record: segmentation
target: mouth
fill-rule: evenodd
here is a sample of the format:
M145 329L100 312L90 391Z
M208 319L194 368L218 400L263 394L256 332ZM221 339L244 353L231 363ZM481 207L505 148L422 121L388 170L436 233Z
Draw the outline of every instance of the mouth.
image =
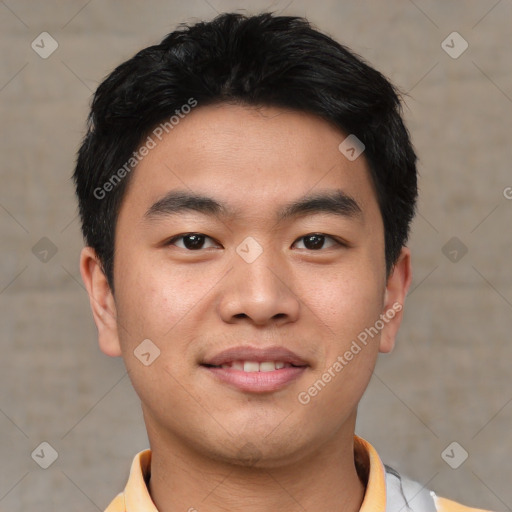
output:
M235 361L228 362L218 365L204 364L204 366L211 368L233 369L249 373L256 372L267 372L279 370L285 368L296 367L294 368L302 367L302 365L293 365L293 364L281 361L265 361L261 362L255 361L244 361L241 360Z
M236 347L221 352L213 357L205 360L200 366L206 370L218 382L225 384L240 391L251 393L263 393L274 392L283 388L301 376L308 368L309 364L291 351L282 347L270 347L266 349L251 347Z

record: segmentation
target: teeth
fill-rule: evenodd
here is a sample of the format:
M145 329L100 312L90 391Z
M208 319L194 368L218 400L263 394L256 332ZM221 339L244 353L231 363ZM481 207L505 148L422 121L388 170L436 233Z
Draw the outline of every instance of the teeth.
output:
M243 368L244 372L258 372L259 370L259 364L258 362L246 361L243 364Z
M261 362L259 365L259 371L264 372L270 371L274 371L276 369L276 365L274 362L270 361L268 362Z
M291 367L291 364L278 361L267 361L263 362L251 361L235 361L227 363L221 365L221 368L227 369L231 369L248 372L266 372L278 370L287 367Z

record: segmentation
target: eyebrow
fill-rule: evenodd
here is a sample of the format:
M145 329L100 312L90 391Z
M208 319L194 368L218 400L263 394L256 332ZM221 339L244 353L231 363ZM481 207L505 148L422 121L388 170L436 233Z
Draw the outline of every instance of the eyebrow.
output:
M362 217L362 210L356 200L341 190L335 190L322 193L310 194L303 197L286 205L278 212L277 219L280 222L292 217L296 217L310 214L327 213L347 218L358 217Z
M280 208L277 213L277 222L282 222L290 218L315 214L325 213L348 218L362 217L362 210L356 200L341 190L338 189L321 193L309 194L287 204ZM179 214L186 211L190 211L220 218L231 218L237 216L237 211L211 197L192 193L185 191L174 190L169 192L165 196L154 203L146 212L144 217L148 219L155 219Z

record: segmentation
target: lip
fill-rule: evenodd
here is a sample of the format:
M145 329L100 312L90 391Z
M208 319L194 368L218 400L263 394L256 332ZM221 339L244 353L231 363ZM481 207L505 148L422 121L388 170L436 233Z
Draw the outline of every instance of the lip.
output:
M297 379L309 368L309 364L292 351L281 346L274 346L263 348L240 346L227 349L204 361L200 367L206 371L215 379L240 391L252 393L265 393L278 391ZM216 367L234 361L253 361L257 362L276 361L287 363L295 366L286 367L266 372L247 372L230 368Z
M246 372L229 368L221 368L205 366L200 366L216 379L233 387L240 391L252 393L265 393L277 391L289 384L293 381L298 378L307 370L308 366L293 367L289 367L267 372Z
M279 361L291 364L295 366L308 366L308 363L293 352L281 346L273 346L262 348L247 346L237 346L222 351L210 358L205 359L202 363L204 365L211 365L218 366L235 361L254 361L258 362L273 361Z

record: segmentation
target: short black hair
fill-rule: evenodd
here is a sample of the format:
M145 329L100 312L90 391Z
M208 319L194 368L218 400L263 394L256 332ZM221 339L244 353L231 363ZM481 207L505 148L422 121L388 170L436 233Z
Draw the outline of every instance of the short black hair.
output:
M333 124L344 134L356 136L365 146L364 154L369 166L384 226L386 270L389 274L407 240L417 198L416 156L403 120L400 93L383 75L350 50L314 28L304 17L278 16L269 12L251 16L224 12L211 21L181 25L158 44L144 49L115 69L99 86L94 95L88 121L88 129L78 154L74 176L84 239L95 250L112 290L116 220L127 184L140 156L137 152L152 129L164 122L171 128L171 119L184 110L184 105L203 106L219 103L232 103L251 106L275 106L314 114Z

